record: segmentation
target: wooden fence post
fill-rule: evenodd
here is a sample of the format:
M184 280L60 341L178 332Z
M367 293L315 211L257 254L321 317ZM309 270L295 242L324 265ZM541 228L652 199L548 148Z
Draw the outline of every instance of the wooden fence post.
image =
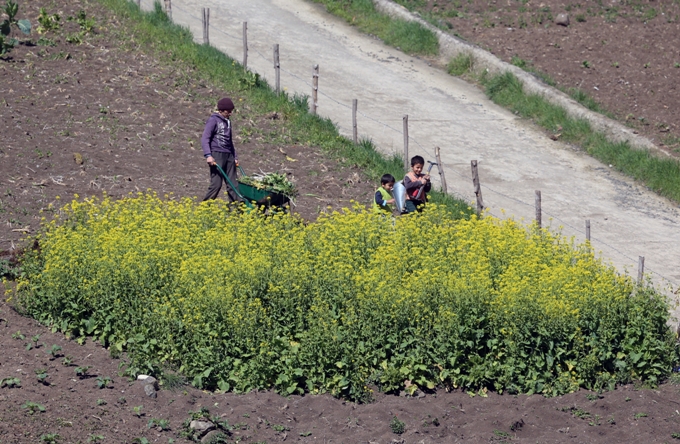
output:
M476 198L476 207L477 215L481 215L484 208L483 202L480 182L478 172L478 165L477 160L472 160L471 163L472 174L474 190Z
M315 63L313 70L313 80L312 103L312 114L317 115L318 97L318 89L319 69L319 65Z
M171 21L172 19L172 15L171 0L164 0L165 10L165 12L167 16Z
M248 47L247 40L247 22L243 22L243 38L242 36L243 44L243 66L244 70L247 70Z
M357 99L353 99L352 106L352 120L353 134L353 138L354 144L358 144L358 137L357 116L358 101Z
M442 191L446 194L447 194L447 186L442 163L440 153L440 149L437 145L437 147L435 147L435 155L439 173L441 182Z
M202 8L202 12L203 34L203 41L205 45L209 45L209 21L210 9L208 8Z
M591 238L591 229L590 220L586 220L585 222L586 230L586 240L590 242Z
M408 115L403 115L403 135L404 143L404 170L409 172L409 149L408 120Z
M539 190L535 190L535 217L537 225L540 229L542 226L542 219L541 198L541 191Z
M141 10L141 0L137 0L136 2L139 9L140 8Z
M645 260L644 256L639 256L638 271L638 284L642 284L643 283L644 273L644 260Z
M280 94L280 69L279 48L279 44L275 44L273 50L274 65L275 73L275 89L277 94Z

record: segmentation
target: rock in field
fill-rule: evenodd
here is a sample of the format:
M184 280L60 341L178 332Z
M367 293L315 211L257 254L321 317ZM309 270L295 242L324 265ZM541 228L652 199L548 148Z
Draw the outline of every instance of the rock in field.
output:
M565 13L561 13L556 16L555 20L555 24L563 26L569 26L570 22L569 17L569 15Z

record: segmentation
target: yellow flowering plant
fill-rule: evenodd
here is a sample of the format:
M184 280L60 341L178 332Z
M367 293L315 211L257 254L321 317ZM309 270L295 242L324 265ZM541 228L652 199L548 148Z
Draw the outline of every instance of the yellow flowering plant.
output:
M327 392L353 399L366 399L371 383L386 391L407 389L463 388L557 395L583 387L598 389L637 379L654 384L666 377L677 360L675 337L668 328L668 302L651 286L637 284L597 258L588 244L577 245L557 233L491 217L452 220L449 213L432 203L423 213L392 219L358 207L322 216L310 224L289 215L247 211L218 201L206 203L140 193L121 200L78 199L64 206L54 220L45 224L36 239L41 247L22 257L22 275L16 287L17 299L29 315L76 338L94 337L104 345L130 352L130 373L149 372L162 376L162 369L171 366L188 376L197 387L239 391L273 388L283 393Z

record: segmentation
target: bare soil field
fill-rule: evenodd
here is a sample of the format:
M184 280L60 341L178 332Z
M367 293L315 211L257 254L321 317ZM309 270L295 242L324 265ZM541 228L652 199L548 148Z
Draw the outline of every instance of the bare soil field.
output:
M348 205L351 199L368 202L375 186L358 169L327 157L320 148L293 141L287 134L285 115L255 113L236 91L217 91L190 67L166 63L134 44L134 36L123 37L126 27L96 2L53 0L49 2L21 3L20 18L29 17L35 26L41 6L62 17L62 30L43 35L51 44L34 35L0 61L0 135L1 244L4 257L11 256L22 245L21 237L36 231L43 216L50 216L49 204L57 205L74 197L107 194L116 197L147 189L180 197L202 196L208 186L208 172L198 144L203 125L217 98L228 94L236 99L238 111L234 118L239 156L246 171L286 171L301 191L295 210L309 220L328 207L335 209ZM149 397L141 384L124 376L125 355L118 356L94 342L78 343L18 314L9 303L1 302L0 311L0 443L69 442L187 442L185 422L206 408L215 422L226 421L219 436L217 429L202 439L206 442L434 443L467 442L671 442L680 432L680 389L669 382L654 390L628 386L600 394L583 391L556 398L493 393L433 392L410 397L376 392L372 403L358 405L325 395L284 397L271 392L241 394L204 392L187 385L180 376L160 386L155 398ZM79 32L77 22L65 20L83 10L87 17L96 17L96 28L79 43L67 38Z
M651 139L671 155L678 156L680 152L680 118L678 112L680 93L677 86L680 75L680 3L673 0L664 0L651 2L636 0L587 1L529 0L511 1L481 0L399 0L400 3L430 18L440 26L487 50L506 61L529 66L548 75L560 86L566 89L577 88L589 95L616 118L624 122ZM568 26L555 24L560 14L568 15Z

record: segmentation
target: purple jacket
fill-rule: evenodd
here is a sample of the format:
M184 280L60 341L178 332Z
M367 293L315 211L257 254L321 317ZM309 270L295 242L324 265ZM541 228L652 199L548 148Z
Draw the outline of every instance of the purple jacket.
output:
M237 159L236 153L232 138L232 129L230 119L225 119L218 113L214 113L208 118L201 140L201 144L204 156L207 158L213 152L228 152L233 154L235 159Z

